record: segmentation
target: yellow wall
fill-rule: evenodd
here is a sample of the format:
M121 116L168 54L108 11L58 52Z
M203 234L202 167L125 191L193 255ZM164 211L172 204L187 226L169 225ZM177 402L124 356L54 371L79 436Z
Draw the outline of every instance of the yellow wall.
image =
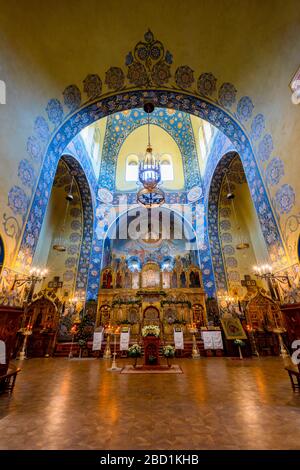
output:
M163 129L155 125L150 125L150 137L154 155L160 156L164 154L168 154L172 157L173 165L174 180L163 182L162 187L167 190L177 190L184 189L184 178L182 157L178 146L172 137ZM126 168L126 161L128 156L132 154L138 155L141 159L144 157L148 139L148 131L147 124L143 126L141 126L130 134L121 147L118 157L116 171L116 189L122 191L131 191L136 190L137 186L135 182L128 182L125 180Z

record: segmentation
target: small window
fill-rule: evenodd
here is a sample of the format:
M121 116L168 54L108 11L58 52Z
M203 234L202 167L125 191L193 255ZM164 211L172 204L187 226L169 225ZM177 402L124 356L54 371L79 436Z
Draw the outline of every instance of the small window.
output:
M205 139L207 147L209 146L212 136L212 126L207 121L203 121L203 127Z
M138 157L135 155L131 155L127 157L126 166L126 177L125 177L127 182L134 182L138 180Z
M174 178L173 166L172 159L170 155L163 155L160 160L161 172L161 180L164 181L172 181Z

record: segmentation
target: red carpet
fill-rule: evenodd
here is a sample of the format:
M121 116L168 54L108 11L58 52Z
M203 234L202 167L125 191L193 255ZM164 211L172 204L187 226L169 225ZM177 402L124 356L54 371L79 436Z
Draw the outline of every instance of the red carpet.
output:
M183 374L181 367L177 365L173 365L169 368L168 366L147 366L139 365L135 368L131 365L127 365L121 370L120 374L160 374L164 373L167 374Z

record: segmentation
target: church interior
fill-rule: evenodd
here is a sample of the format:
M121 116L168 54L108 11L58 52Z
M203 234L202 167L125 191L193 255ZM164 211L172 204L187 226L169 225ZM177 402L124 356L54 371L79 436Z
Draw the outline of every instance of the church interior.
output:
M300 185L299 181L300 85L300 10L297 0L232 1L224 0L158 1L147 2L111 0L108 5L96 0L62 1L53 7L35 0L0 2L1 57L0 78L0 219L0 450L235 449L300 449Z

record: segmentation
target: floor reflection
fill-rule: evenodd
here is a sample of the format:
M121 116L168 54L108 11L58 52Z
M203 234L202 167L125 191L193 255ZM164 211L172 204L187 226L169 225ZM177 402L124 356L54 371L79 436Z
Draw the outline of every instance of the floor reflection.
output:
M110 364L103 360L74 360L49 358L24 361L23 370L19 375L12 397L0 396L0 449L245 449L250 448L273 449L300 449L300 394L293 394L280 358L263 358L239 361L228 358L177 359L185 373L181 375L146 374L130 376L107 371ZM127 360L119 360L119 365L125 365Z

